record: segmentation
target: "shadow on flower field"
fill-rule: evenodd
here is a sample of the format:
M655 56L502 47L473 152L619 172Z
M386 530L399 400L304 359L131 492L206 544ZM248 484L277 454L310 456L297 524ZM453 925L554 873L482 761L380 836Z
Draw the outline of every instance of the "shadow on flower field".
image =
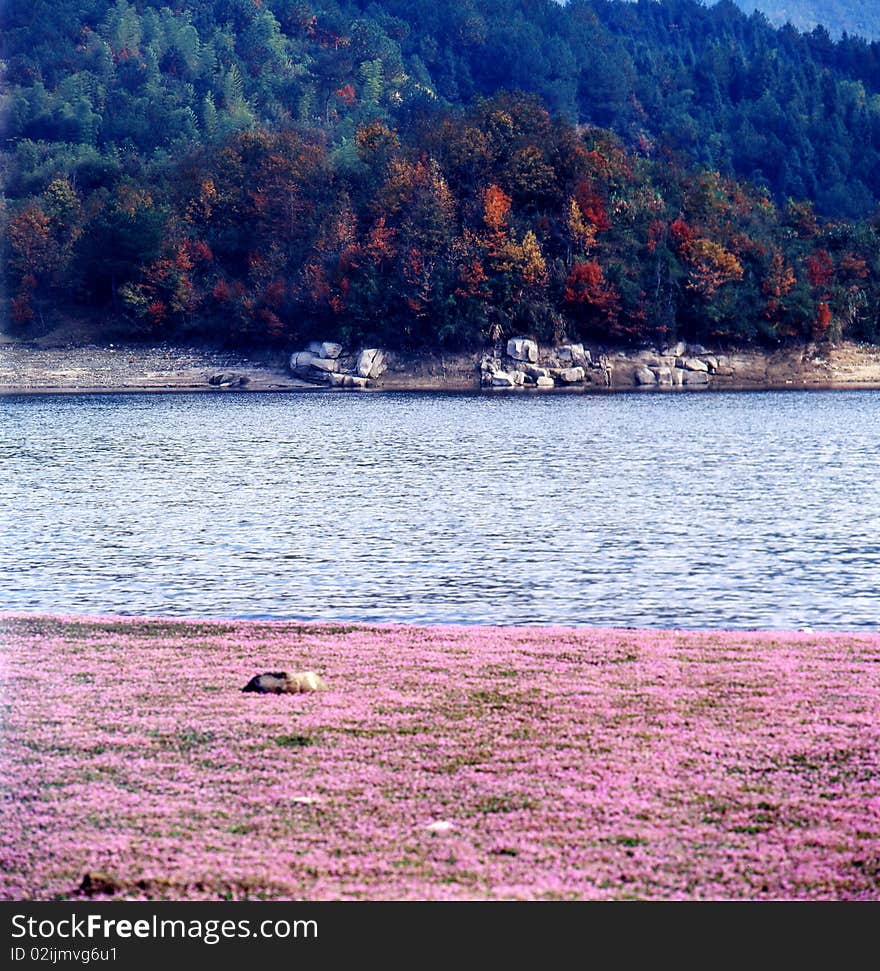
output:
M0 898L13 899L111 895L136 898L457 899L508 898L880 898L880 635L501 628L356 627L283 623L0 616ZM256 672L285 668L317 670L330 687L322 694L244 695L240 690Z

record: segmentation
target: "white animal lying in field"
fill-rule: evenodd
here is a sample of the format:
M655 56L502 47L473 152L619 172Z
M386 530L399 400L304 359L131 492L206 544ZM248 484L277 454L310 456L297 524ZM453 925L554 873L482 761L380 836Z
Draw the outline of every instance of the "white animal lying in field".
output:
M321 677L312 671L303 672L267 672L256 676L241 690L245 692L266 693L299 693L326 690L327 686Z

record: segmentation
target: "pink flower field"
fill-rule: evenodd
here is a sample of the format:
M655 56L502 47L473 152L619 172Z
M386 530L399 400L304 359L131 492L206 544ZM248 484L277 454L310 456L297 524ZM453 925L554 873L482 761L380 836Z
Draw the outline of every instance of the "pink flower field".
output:
M258 898L309 899L880 898L880 635L501 628L355 627L258 622L191 622L137 619L4 616L0 618L0 898L67 898L79 894L85 873L105 875L91 890L132 898ZM297 695L241 694L253 674L276 669L317 671L328 683L328 692Z

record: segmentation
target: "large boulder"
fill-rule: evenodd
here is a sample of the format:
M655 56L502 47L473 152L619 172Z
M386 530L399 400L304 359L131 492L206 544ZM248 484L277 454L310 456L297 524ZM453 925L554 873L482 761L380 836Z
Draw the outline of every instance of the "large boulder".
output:
M639 367L634 374L635 383L640 386L654 386L657 382L657 376L652 370L646 367Z
M361 351L357 358L356 369L357 375L364 378L378 378L387 368L383 352L377 348L368 348Z
M583 382L585 379L585 371L583 367L573 367L571 368L561 369L558 373L559 380L565 384L574 384Z
M498 360L487 356L483 358L480 363L480 372L481 382L483 386L492 386L492 379L495 374L504 370Z
M335 359L341 355L343 349L341 344L330 342L311 342L308 346L308 351L312 353L318 358Z
M704 361L695 357L686 357L676 359L676 366L688 371L699 372L708 372L709 368L708 364Z
M512 338L508 341L507 348L507 355L513 359L519 361L534 363L538 362L538 348L536 342L525 338Z
M296 352L291 356L290 363L291 370L295 376L307 381L320 384L328 381L328 371L320 367L313 367L314 362L324 360L316 357L311 351Z
M312 360L314 360L319 356L309 351L295 352L291 355L289 365L291 370L296 373L309 367Z
M491 386L495 388L511 388L516 386L514 378L512 374L507 372L499 371L491 375Z
M363 376L346 374L343 378L343 387L347 389L363 390L367 388L368 384L368 379Z
M517 370L522 371L526 376L534 381L541 377L549 377L549 369L537 365L521 363L517 365Z
M328 374L329 384L330 388L351 389L362 390L367 388L369 383L368 379L359 375L345 374L337 372Z
M294 672L268 672L254 676L242 690L243 693L277 694L286 693L301 693L326 690L327 686L321 677L312 671Z
M697 371L685 370L683 373L683 382L685 386L707 386L709 382L709 377L707 371Z
M682 386L684 382L684 374L686 373L682 368L671 368L671 382L673 386Z
M631 360L640 365L648 368L667 367L675 366L675 357L671 355L660 353L654 350L643 350L631 356Z
M671 386L673 382L672 377L672 368L665 366L661 366L653 369L658 384L662 386Z
M553 388L555 385L554 379L548 376L541 375L536 378L536 387L543 389Z
M328 358L313 358L309 364L309 367L314 370L326 373L334 372L338 370L338 362L336 359Z
M571 362L573 366L578 366L586 368L592 363L590 352L585 350L582 344L575 344L563 345L559 347L557 353L560 360L564 362Z

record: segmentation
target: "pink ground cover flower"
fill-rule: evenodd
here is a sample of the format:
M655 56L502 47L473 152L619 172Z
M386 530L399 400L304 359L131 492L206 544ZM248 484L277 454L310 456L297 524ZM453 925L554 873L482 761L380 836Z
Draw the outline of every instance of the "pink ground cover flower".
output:
M120 897L337 899L880 898L880 636L805 633L311 625L277 622L225 622L3 615L0 623L0 898L13 899L75 896L86 872L106 873ZM329 683L324 694L245 695L239 690L256 672L314 669Z

